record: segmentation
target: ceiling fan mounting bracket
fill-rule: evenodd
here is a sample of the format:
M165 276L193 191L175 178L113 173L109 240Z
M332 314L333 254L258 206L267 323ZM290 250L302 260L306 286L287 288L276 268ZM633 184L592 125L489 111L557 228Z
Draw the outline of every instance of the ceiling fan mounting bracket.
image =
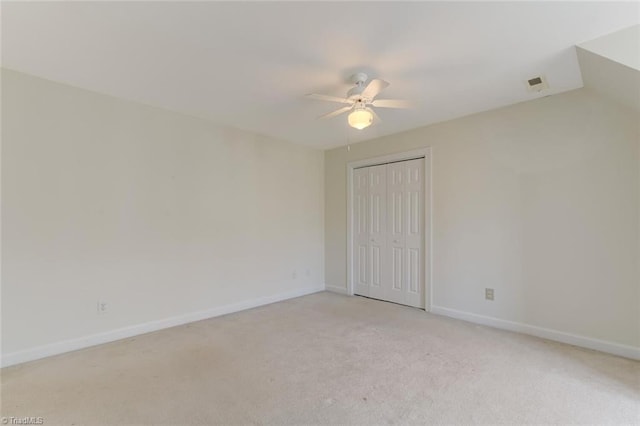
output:
M368 76L367 74L362 72L354 73L351 77L351 82L357 85L358 86L364 86L364 83L368 80Z

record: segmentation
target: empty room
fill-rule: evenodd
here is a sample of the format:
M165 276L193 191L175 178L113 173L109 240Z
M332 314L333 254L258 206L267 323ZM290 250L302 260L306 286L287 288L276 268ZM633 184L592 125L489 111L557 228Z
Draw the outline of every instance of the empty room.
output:
M0 423L5 424L83 425L538 424L640 424L640 2L434 2L4 1L0 3L1 69L1 200Z

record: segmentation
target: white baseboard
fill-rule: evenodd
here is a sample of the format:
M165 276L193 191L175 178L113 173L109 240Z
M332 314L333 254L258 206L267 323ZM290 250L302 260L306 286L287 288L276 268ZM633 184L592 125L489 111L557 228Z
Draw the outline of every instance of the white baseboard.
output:
M324 291L324 286L319 287L311 287L294 290L269 296L252 299L207 310L195 312L117 329L101 333L53 343L29 349L6 354L0 358L0 366L5 367L72 351L135 336L172 327L236 312L314 293Z
M347 295L349 294L346 288L345 287L341 287L329 285L325 285L326 292L327 291L328 291L345 295Z
M430 312L436 314L497 328L522 333L568 344L608 353L636 360L640 360L640 348L578 335L516 322L501 319L438 306L432 306Z

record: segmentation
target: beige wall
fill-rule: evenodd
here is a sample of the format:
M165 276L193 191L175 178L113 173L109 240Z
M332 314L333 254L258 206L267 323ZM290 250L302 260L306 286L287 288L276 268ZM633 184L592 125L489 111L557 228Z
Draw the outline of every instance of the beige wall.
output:
M202 120L2 70L2 354L6 354L256 298L328 285L346 287L346 163L352 161L429 146L433 149L433 285L434 305L640 347L640 132L637 112L581 90L533 101L355 145L326 152L322 152L211 124ZM483 287L496 288L496 301L483 300ZM109 313L96 315L96 301L108 301Z
M640 346L640 302L639 117L637 111L613 103L582 89L374 140L332 150L325 152L325 239L326 285L342 288L346 287L346 166L348 162L428 146L432 147L433 225L433 305L627 345ZM495 287L495 302L484 301L484 287Z
M323 287L323 152L215 125L202 120L3 70L2 77L2 351L8 354L69 339L75 339L120 328L273 295ZM97 316L96 301L107 300L109 313Z

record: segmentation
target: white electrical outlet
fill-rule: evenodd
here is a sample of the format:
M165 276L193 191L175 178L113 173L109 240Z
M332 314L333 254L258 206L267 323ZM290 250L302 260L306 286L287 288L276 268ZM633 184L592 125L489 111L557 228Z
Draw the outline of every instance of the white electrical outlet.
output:
M492 288L485 288L485 299L488 300L493 301L494 299L494 289Z
M99 315L106 314L108 311L108 303L105 301L98 301L97 304L97 314Z

